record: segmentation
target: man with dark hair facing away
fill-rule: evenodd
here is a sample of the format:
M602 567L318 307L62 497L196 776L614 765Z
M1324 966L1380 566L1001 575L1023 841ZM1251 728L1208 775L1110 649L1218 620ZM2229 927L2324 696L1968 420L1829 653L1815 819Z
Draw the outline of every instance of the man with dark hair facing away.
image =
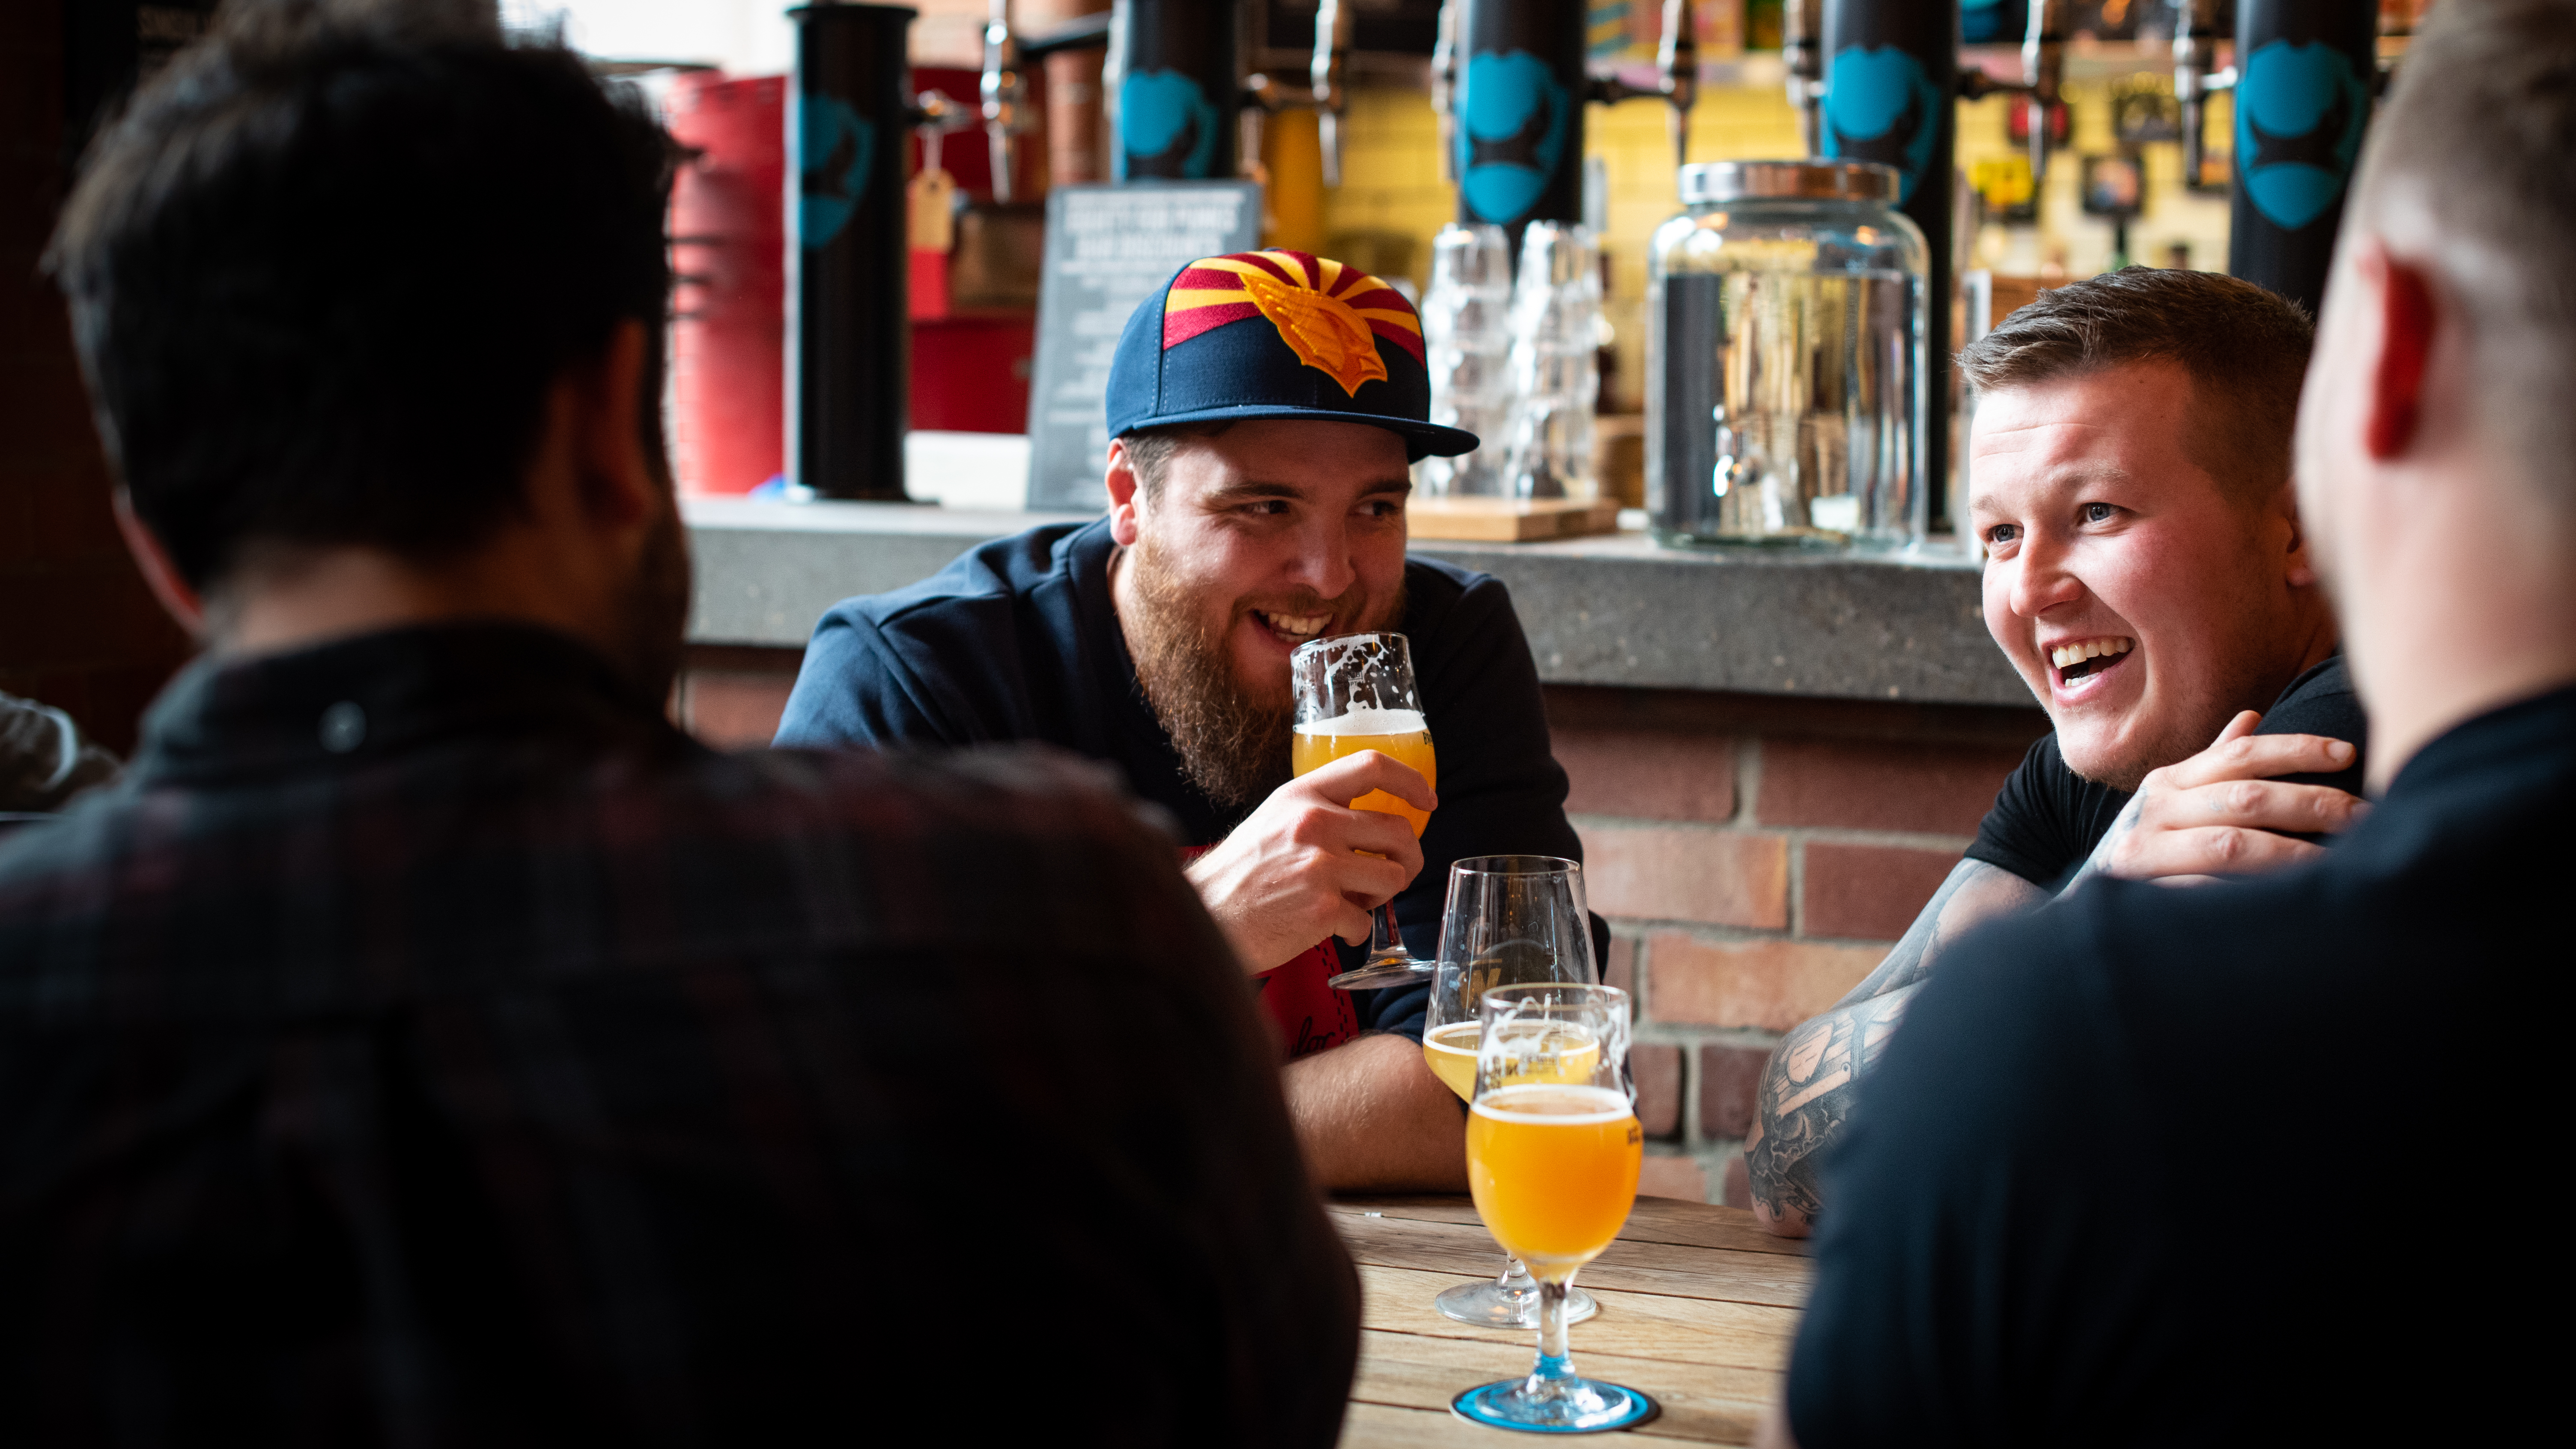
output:
M1110 764L1183 825L1192 881L1226 934L1288 1056L1281 1078L1309 1167L1327 1188L1465 1188L1462 1105L1422 1058L1428 984L1344 993L1327 985L1371 938L1369 911L1388 900L1414 955L1433 955L1452 861L1501 852L1580 858L1529 649L1501 582L1406 550L1410 461L1474 449L1475 435L1428 422L1429 379L1418 315L1392 286L1333 259L1272 250L1192 261L1135 309L1115 346L1108 387L1107 516L1087 524L1048 525L978 547L916 586L839 603L819 622L777 735L781 744L955 745L1037 739ZM1291 780L1291 653L1312 638L1389 629L1406 634L1437 756L1437 784L1379 751L1359 751ZM1353 805L1376 790L1432 813L1418 843L1404 818Z
M2007 781L1972 845L1884 962L1832 1009L1790 1031L1765 1067L1745 1150L1754 1211L1777 1234L1805 1236L1823 1207L1818 1172L1863 1079L1946 949L1977 923L2030 910L2090 877L2189 879L2263 871L2319 855L2318 836L2343 829L2359 811L2365 728L2316 576L2291 484L2291 437L2312 331L2300 308L2251 283L2216 274L2132 267L2043 293L1962 354L1962 372L1980 391L1971 442L1971 521L1985 550L1984 611L1989 630L2055 724Z
M2408 49L2353 182L2295 435L2301 516L2372 726L2372 809L2323 853L2257 879L2183 891L2112 879L1958 944L1921 994L1862 1095L1834 1163L1810 1298L1770 1440L1826 1449L1849 1445L2507 1443L2529 1438L2557 1407L2561 1341L2546 1325L2568 1258L2544 1175L2563 1126L2551 1000L2564 1000L2565 930L2548 914L2576 861L2576 482L2576 340L2576 29L2566 0L2442 0Z
M240 5L138 96L89 160L53 248L136 555L208 651L158 701L126 779L0 842L0 1442L492 1445L850 1443L939 1420L963 1348L1031 1305L1097 1343L1017 1356L965 1419L1053 1442L1331 1444L1356 1360L1357 1279L1310 1186L1230 948L1173 863L1171 839L1079 762L1024 753L953 760L791 752L717 756L666 722L689 574L659 423L668 138L561 48L505 45L492 25L405 22L399 6Z

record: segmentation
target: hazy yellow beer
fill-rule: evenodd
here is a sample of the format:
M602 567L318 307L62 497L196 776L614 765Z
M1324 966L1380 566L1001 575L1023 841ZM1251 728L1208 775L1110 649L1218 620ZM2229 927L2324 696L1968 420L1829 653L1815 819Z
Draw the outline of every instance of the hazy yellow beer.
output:
M1506 1040L1529 1038L1530 1046L1502 1073L1503 1082L1580 1083L1591 1081L1599 1062L1599 1041L1558 1024L1542 1022L1518 1022L1505 1027ZM1424 1034L1424 1056L1433 1073L1464 1100L1473 1101L1481 1023L1476 1020L1433 1027Z
M1527 1084L1495 1088L1473 1104L1467 1138L1467 1158L1474 1204L1493 1238L1542 1278L1561 1278L1600 1253L1614 1239L1633 1206L1642 1155L1642 1132L1628 1100L1620 1091L1583 1085Z
M1423 714L1415 710L1359 708L1332 719L1295 725L1292 741L1292 771L1297 775L1308 773L1340 757L1374 749L1418 771L1436 790L1436 761ZM1417 837L1424 833L1428 814L1383 791L1373 790L1350 803L1355 808L1399 815L1406 819Z
M1437 1077L1463 1100L1472 1101L1476 1069L1476 1053L1482 1030L1480 1021L1466 1021L1432 1028L1424 1033L1423 1044L1426 1062Z

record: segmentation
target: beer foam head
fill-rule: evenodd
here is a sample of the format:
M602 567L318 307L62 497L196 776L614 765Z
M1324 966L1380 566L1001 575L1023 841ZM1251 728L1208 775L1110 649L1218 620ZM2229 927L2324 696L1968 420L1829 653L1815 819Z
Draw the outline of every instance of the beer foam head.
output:
M1607 1088L1578 1085L1533 1083L1500 1087L1475 1100L1472 1111L1496 1121L1551 1126L1583 1126L1618 1121L1633 1115L1633 1106L1623 1092Z
M1477 1052L1483 1025L1478 1021L1467 1021L1430 1028L1425 1037L1426 1048L1472 1056Z
M1302 723L1295 726L1296 732L1311 735L1392 735L1424 733L1427 729L1423 714L1413 710L1362 708L1353 710L1334 719Z

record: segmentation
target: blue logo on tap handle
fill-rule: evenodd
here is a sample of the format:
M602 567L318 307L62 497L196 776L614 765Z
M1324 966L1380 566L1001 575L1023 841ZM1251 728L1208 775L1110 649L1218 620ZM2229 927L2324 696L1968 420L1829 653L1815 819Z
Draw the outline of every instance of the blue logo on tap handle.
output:
M2321 42L2298 46L2276 39L2252 52L2235 94L2235 145L2240 182L2258 212L2280 228L2296 230L2318 219L2341 195L2359 149L2370 108L2369 92L2347 54Z
M1849 46L1834 56L1827 74L1822 148L1827 156L1889 164L1901 172L1900 206L1910 202L1930 162L1946 102L1915 56L1899 48Z
M876 126L840 99L820 95L804 95L797 127L800 175L799 229L802 247L810 250L825 246L845 228L863 200L870 180L876 140Z
M1128 75L1120 85L1118 95L1116 178L1209 179L1213 173L1222 119L1197 79L1173 70L1147 70Z
M1476 53L1469 61L1462 94L1457 141L1461 190L1474 214L1484 221L1508 225L1528 214L1544 193L1565 153L1571 104L1566 88L1549 65L1524 50Z

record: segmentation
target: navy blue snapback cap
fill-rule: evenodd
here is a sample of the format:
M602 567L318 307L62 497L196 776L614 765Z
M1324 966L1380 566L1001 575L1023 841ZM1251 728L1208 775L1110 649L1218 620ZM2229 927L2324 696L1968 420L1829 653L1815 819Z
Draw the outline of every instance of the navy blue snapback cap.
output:
M1420 320L1411 303L1383 281L1337 261L1283 248L1199 259L1185 266L1139 305L1122 330L1109 370L1106 407L1109 436L1170 425L1280 419L1312 419L1377 425L1404 436L1409 461L1468 453L1480 445L1475 433L1429 422L1430 390Z

